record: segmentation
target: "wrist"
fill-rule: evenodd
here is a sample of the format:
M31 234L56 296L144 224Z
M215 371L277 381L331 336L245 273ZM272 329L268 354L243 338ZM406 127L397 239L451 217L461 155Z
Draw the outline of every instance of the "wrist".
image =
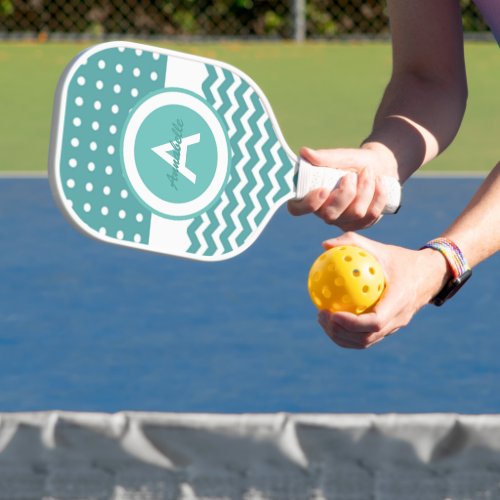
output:
M399 180L398 165L397 160L392 150L382 143L375 141L371 141L367 139L361 146L361 149L371 151L377 155L379 168L377 170L377 175L382 176L387 176L395 178Z
M426 291L425 298L426 303L431 302L434 297L441 291L448 281L452 278L452 274L446 259L441 253L429 248L422 248L419 252L423 261L420 265L420 269L425 269L426 271L424 277L425 282L424 286Z

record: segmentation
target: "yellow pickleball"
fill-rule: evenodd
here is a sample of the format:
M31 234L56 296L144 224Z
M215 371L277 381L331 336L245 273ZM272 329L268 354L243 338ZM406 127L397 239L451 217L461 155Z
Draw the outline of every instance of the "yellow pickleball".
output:
M377 302L385 289L385 279L382 267L375 257L365 250L355 246L338 246L326 251L316 259L310 270L308 280L308 288L312 301L319 309L333 312L346 311L358 314L368 312Z

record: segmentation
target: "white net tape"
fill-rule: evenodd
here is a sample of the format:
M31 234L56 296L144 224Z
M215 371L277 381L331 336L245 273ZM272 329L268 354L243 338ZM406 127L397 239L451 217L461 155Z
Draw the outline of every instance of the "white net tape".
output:
M315 415L287 414L247 415L141 413L97 414L87 413L42 412L43 413L0 414L0 500L191 500L195 499L290 500L500 500L500 415L473 416L446 414L400 415Z

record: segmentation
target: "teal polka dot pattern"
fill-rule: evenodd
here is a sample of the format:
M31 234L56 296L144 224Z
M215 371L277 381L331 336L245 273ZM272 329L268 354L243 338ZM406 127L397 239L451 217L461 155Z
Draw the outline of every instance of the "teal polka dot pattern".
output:
M111 238L140 244L148 242L151 214L132 194L123 175L120 157L120 144L123 128L131 109L150 93L163 87L166 72L167 56L159 53L126 47L110 47L90 55L81 61L68 85L64 123L64 134L61 140L60 175L65 197L70 208L86 225L98 232Z

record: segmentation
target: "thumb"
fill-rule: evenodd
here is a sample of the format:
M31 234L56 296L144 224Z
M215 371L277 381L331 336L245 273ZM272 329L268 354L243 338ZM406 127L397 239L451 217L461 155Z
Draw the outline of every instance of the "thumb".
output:
M337 246L348 245L353 245L362 247L369 251L371 251L372 244L373 242L367 238L354 232L350 231L344 233L337 237L329 239L323 242L322 245L326 250Z
M343 168L358 171L366 166L366 152L359 149L347 149L343 148L331 149L317 149L317 150L306 147L302 147L299 152L300 156L310 163L317 166L322 166L336 168Z

